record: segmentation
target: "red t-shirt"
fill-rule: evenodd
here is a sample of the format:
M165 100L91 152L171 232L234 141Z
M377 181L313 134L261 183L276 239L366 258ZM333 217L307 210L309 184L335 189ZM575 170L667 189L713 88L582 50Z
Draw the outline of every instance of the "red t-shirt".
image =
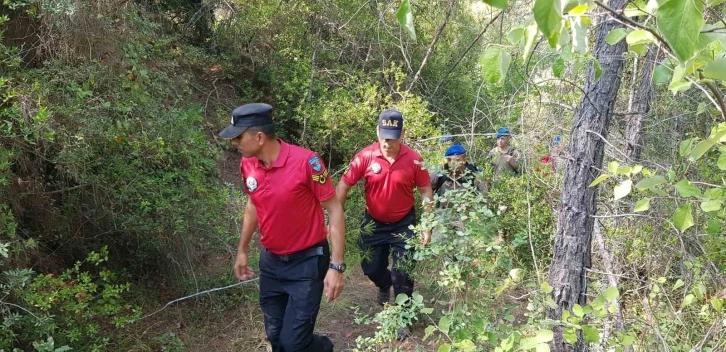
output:
M402 219L411 209L414 205L414 187L423 187L431 184L428 171L421 164L423 160L419 154L407 146L402 144L401 149L392 164L383 156L378 141L357 153L351 162L350 168L341 180L350 186L355 185L361 178L365 178L365 188L366 208L372 218L380 222L393 223Z
M328 172L321 158L312 151L286 143L278 139L281 145L280 154L269 169L256 157L242 159L240 165L242 176L245 182L245 190L256 207L262 245L270 251L279 255L285 255L297 252L324 240L327 236L323 210L320 203L326 201L335 196L335 191Z

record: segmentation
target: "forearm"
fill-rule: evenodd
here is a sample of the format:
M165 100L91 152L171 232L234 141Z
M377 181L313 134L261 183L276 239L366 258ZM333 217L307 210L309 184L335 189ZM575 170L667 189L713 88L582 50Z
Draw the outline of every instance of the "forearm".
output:
M348 191L349 191L352 186L349 185L345 183L346 182L342 180L341 179L336 188L336 196L339 202L342 209L344 209L344 207L346 200Z
M250 200L248 202L244 214L240 239L238 246L238 253L240 252L247 253L252 236L258 225L258 221L257 216L256 209Z
M329 211L330 227L330 239L332 244L331 259L332 262L338 264L344 262L345 242L345 217L342 206L339 206L340 209Z

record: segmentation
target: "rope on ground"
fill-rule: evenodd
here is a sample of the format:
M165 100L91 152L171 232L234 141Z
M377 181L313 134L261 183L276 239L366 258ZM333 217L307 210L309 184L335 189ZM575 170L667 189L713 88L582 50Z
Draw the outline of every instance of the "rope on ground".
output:
M259 278L255 278L247 280L238 282L234 284L222 287L215 288L203 291L187 296L183 297L170 301L160 309L143 317L137 320L142 320L159 313L167 308L173 304L198 296L215 292L228 289L259 280Z

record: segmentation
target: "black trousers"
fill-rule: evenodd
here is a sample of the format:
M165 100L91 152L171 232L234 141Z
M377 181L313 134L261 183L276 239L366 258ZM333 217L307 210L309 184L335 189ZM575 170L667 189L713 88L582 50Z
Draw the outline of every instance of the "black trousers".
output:
M387 289L393 286L395 296L401 293L411 296L413 292L414 283L402 266L403 262L412 263L408 258L405 241L413 237L415 233L407 227L416 223L415 207L410 212L402 219L395 223L383 223L374 219L366 212L361 228L361 235L358 242L359 249L365 253L361 266L364 273L379 289ZM389 254L392 258L392 269L388 270Z
M323 281L328 270L330 259L330 253L328 241L313 247L323 246L322 250L310 255L304 255L300 258L287 259L263 250L260 257L260 303L264 316L264 320L267 337L271 344L273 352L333 352L333 344L328 338L315 335L313 333L320 306L324 285Z

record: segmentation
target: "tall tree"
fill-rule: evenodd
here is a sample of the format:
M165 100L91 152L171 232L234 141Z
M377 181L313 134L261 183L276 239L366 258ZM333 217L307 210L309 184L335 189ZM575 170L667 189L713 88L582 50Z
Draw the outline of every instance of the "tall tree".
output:
M650 109L650 101L653 94L653 87L652 76L655 65L654 64L658 57L657 52L661 49L651 45L642 61L642 64L638 81L631 100L627 117L626 132L626 148L625 152L628 157L636 161L640 159L643 147L643 122Z
M623 28L619 22L609 19L599 25L594 49L595 57L603 71L598 70L595 62L591 64L587 74L583 97L576 110L568 149L571 156L566 168L555 242L554 256L549 275L549 281L553 289L553 297L557 307L548 311L548 317L552 319L561 319L563 310L570 310L575 304L586 305L587 270L591 264L591 244L596 208L597 189L588 187L598 174L597 169L601 168L604 152L605 139L612 119L614 106L621 81L621 74L624 64L621 58L626 49L626 44L622 41L613 46L606 43L606 37L614 28ZM582 333L578 331L578 342L572 346L564 340L562 327L557 327L551 345L552 351L588 351L588 344L582 340ZM617 11L623 11L628 0L612 0L609 5Z

